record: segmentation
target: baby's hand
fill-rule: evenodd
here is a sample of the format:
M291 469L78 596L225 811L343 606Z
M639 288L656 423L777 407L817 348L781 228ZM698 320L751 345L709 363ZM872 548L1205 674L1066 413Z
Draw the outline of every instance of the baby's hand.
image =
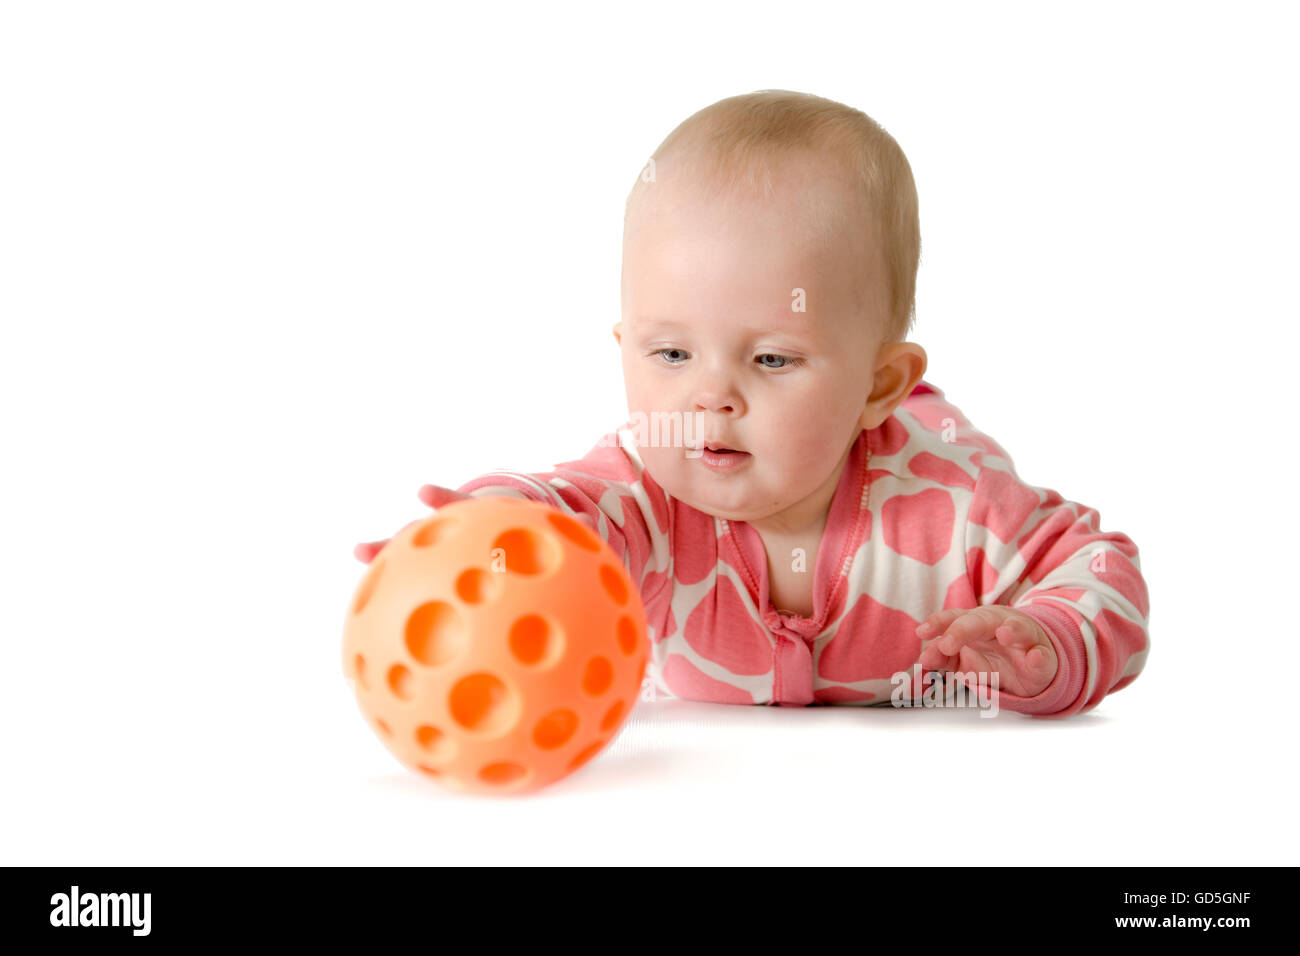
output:
M444 487L426 484L419 489L418 496L423 503L434 509L453 501L466 499L472 496ZM372 542L356 544L353 554L364 563L370 563L392 538ZM574 516L594 531L598 531L595 520L584 514L578 514ZM417 519L400 528L398 534L424 519Z
M937 612L927 617L916 630L924 643L919 659L923 670L999 673L999 689L1023 697L1032 697L1042 692L1052 682L1058 667L1057 655L1049 637L1035 619L1019 611L1000 605L988 605L970 609L950 609Z
M423 503L434 509L451 501L466 499L471 496L439 486L425 485L418 490L418 496ZM357 544L354 549L354 555L364 563L370 563L392 538L377 541ZM400 528L398 534L424 519L417 519Z

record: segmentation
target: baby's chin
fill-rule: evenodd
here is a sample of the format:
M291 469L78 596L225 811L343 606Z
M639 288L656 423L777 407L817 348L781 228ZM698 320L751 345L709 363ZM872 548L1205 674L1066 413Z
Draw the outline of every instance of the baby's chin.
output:
M662 480L651 471L651 476L668 496L710 516L731 521L750 522L763 519L779 512L783 506L779 501L773 502L770 495L763 495L747 483L725 479L712 485L707 481Z

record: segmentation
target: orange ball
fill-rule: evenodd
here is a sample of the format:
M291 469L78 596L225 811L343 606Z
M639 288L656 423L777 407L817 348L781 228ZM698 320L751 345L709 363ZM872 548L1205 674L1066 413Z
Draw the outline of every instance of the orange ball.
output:
M644 609L638 591L616 553L591 529L547 504L502 496L457 500L395 536L375 558L351 601L344 632L344 673L354 684L360 709L391 752L403 763L461 791L513 793L535 790L572 773L596 755L615 736L635 704L645 670L648 646Z

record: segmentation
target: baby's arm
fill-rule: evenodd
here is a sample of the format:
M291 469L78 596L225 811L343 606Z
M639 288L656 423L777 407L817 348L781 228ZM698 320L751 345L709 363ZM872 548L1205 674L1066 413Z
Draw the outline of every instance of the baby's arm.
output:
M422 503L434 509L454 501L470 498L470 495L440 486L426 484L419 489L418 496ZM361 542L354 547L354 556L364 563L370 563L392 538L387 538L371 542ZM593 531L597 530L596 524L588 514L578 514L577 518ZM421 518L407 523L399 530L399 534L406 529L427 519Z
M1063 499L1056 491L1025 485L1003 457L982 456L967 518L965 545L969 580L979 605L1010 609L1036 621L1052 647L1026 655L1030 667L1043 665L1043 658L1056 657L1056 667L1051 682L1030 697L1000 689L999 706L1030 715L1064 717L1091 709L1107 694L1128 685L1142 669L1148 652L1148 596L1135 543L1123 533L1100 531L1100 514L1089 507ZM1022 636L1029 641L1031 628L1025 627Z
M471 497L508 496L544 502L577 519L597 533L618 554L645 597L647 585L657 591L667 584L663 572L647 580L647 568L653 563L660 568L668 567L668 508L665 493L618 444L616 432L603 437L581 460L557 465L553 472L534 474L498 470L468 481L457 490L428 484L419 490L420 501L434 509L453 501ZM360 560L369 564L391 538L357 544L353 553Z
M644 587L646 570L658 547L660 567L666 566L667 503L663 492L618 445L612 432L579 460L556 465L553 471L542 473L496 471L474 478L454 490L470 497L505 496L525 498L546 503L592 527L623 561L633 579Z

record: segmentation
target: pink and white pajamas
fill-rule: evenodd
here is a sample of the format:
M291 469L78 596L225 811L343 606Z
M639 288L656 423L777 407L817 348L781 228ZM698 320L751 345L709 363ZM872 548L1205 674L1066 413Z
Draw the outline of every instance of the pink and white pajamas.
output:
M721 703L799 705L889 705L896 672L913 672L922 645L915 626L936 610L998 604L1015 608L1037 619L1054 644L1059 664L1053 683L1035 697L1021 697L999 690L998 707L1030 715L1062 717L1086 711L1136 678L1147 658L1149 602L1136 545L1125 534L1101 531L1097 511L1020 480L1006 451L968 421L940 390L923 381L880 427L859 432L835 491L813 572L814 614L809 619L777 611L769 599L767 556L758 533L749 524L717 518L669 497L644 468L631 429L625 425L606 436L582 458L537 475L498 470L475 478L457 489L474 496L507 495L546 502L569 514L588 514L640 586L652 644L647 673L663 696Z

